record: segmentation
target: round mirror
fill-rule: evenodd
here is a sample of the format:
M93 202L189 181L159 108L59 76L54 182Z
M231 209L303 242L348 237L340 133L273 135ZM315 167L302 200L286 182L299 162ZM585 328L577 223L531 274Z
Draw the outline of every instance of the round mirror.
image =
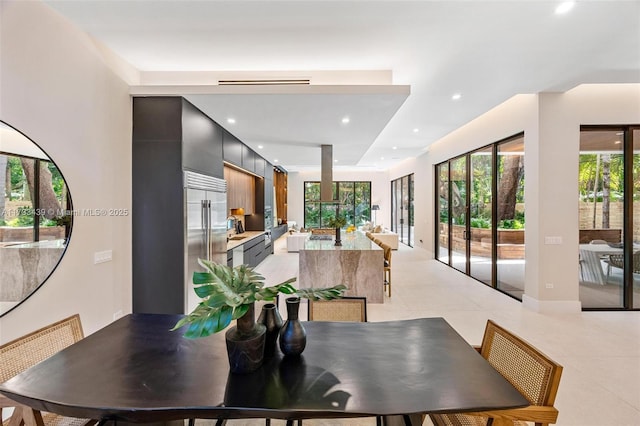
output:
M12 310L39 288L54 271L65 251L71 231L73 217L71 201L64 178L52 160L33 142L18 131L0 121L0 317Z

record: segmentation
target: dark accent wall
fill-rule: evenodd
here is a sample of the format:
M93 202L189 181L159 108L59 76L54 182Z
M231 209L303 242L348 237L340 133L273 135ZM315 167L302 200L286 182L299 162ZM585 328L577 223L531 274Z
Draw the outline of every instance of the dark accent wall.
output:
M185 282L184 211L183 168L223 179L222 138L222 128L187 101L179 97L138 97L133 100L132 172L133 182L132 194L133 256L133 313L165 313L178 314L184 312L184 290Z

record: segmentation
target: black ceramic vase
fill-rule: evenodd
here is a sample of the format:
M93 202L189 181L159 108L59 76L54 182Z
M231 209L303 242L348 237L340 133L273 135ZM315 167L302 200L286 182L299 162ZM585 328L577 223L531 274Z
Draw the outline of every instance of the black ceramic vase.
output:
M341 239L341 229L340 227L336 227L335 232L335 246L342 246Z
M230 368L231 373L248 373L254 371L260 367L263 363L264 355L266 328L263 324L257 324L255 321L255 307L252 303L245 315L237 319L237 325L230 328L225 335Z
M298 297L291 297L286 299L287 313L288 317L280 331L279 336L279 345L282 352L285 356L296 356L302 353L306 345L306 332L298 317L300 300Z
M266 328L266 336L264 354L265 357L272 357L275 352L276 344L280 330L282 327L284 322L275 304L271 303L267 303L263 307L257 322L264 325Z

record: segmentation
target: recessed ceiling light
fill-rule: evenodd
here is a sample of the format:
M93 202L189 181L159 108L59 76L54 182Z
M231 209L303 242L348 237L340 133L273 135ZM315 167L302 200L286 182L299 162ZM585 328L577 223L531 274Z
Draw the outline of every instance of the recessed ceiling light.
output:
M452 100L457 100L461 99L462 95L460 93L456 93L452 95Z
M568 12L574 7L575 3L574 1L566 1L561 3L556 7L555 12L557 14L563 14Z
M382 160L384 160L384 157L379 158Z
M337 163L339 161L336 159L335 158L334 163Z
M274 159L274 161L276 164L279 160L278 159Z
M621 141L619 140L617 140L613 143L616 144L621 144Z
M346 116L342 118L341 122L344 124L348 124L350 122L350 118L347 116Z
M616 132L616 135L620 136L624 134L623 132Z
M392 148L393 150L397 150L397 146L393 146Z
M258 145L258 149L263 149L263 145Z
M231 124L235 124L236 122L237 121L233 118L228 118L227 121L227 123Z
M414 133L418 133L419 131L419 129L418 128L414 128L413 131Z

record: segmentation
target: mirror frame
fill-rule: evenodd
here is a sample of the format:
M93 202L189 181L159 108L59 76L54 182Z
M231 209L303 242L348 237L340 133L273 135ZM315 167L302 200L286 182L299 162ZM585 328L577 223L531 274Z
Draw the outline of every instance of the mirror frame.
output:
M69 185L67 180L55 161L50 157L48 153L44 150L34 141L24 133L8 123L4 120L0 120L0 125L3 125L19 134L26 140L30 142L42 152L46 156L48 160L36 157L3 151L0 146L0 155L19 155L25 158L30 158L36 160L48 161L54 164L64 182L66 190L66 206L61 208L67 212L71 212L70 216L70 221L68 227L65 231L65 240L63 249L55 264L43 279L25 296L13 306L5 311L0 310L0 318L5 316L17 308L25 302L45 284L57 269L65 255L71 240L73 230L74 216L73 202ZM35 221L33 227L39 226L39 221Z

